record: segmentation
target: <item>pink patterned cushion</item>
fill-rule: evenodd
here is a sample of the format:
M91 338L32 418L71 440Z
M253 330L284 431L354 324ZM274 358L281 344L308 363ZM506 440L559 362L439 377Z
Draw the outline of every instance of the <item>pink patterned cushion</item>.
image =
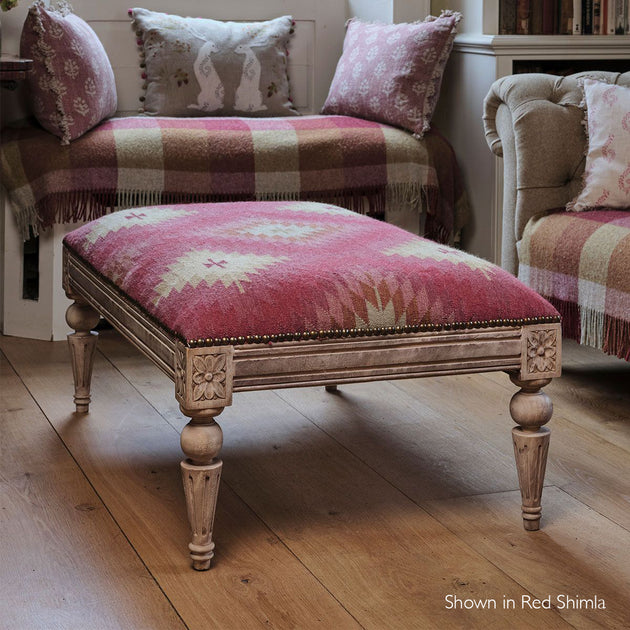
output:
M238 202L147 207L113 213L81 227L67 235L63 243L164 327L190 344L240 343L320 337L409 332L446 327L485 327L510 322L559 320L556 309L508 273L486 261L411 234L399 228L334 206L312 202Z
M438 99L444 69L453 44L457 24L461 17L460 13L445 12L438 18L430 16L422 23L398 24L365 23L353 18L348 22L342 56L338 64L322 113L354 116L394 125L410 130L420 137L430 128L430 121Z
M35 2L29 10L21 36L20 55L34 60L33 66L27 77L34 115L46 130L61 138L63 145L82 135L101 121L115 113L117 105L117 97L114 76L108 57L98 37L86 22L72 13L66 3L60 3L57 9L48 8L41 2Z
M580 211L603 207L607 208L630 209L630 88L610 84L586 78L584 82L584 93L587 112L588 148L582 189L578 196L567 206L567 210Z

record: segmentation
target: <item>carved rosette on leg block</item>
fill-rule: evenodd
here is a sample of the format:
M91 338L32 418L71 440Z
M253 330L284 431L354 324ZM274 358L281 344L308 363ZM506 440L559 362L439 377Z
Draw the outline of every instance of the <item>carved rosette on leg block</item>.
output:
M194 570L208 570L214 554L214 543L212 539L213 525L218 493L222 463L218 457L222 444L222 431L215 419L227 405L231 404L233 373L233 347L189 348L178 342L175 352L175 384L176 396L183 414L191 418L181 433L181 446L186 458L181 463L182 476L192 537L189 548Z
M524 528L531 531L538 530L540 526L541 510L541 500L549 446L550 432L544 425L551 419L553 408L551 400L542 390L554 377L561 375L561 336L559 324L545 327L525 327L523 330L520 374L510 374L511 381L521 389L513 396L510 403L511 416L518 426L512 429L513 442L520 489L522 498L522 513Z
M71 356L75 388L74 399L77 413L85 413L89 412L90 394L90 388L93 364L98 334L91 330L98 324L100 316L92 307L75 296L69 294L68 298L76 300L68 308L66 312L66 322L75 332L68 335L68 342Z

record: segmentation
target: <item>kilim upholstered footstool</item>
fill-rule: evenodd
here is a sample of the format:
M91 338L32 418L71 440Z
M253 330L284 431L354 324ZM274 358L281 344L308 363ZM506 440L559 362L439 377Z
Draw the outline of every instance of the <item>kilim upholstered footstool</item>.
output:
M520 389L511 400L510 410L517 427L512 430L523 503L522 513L526 530L538 530L549 432L543 425L550 419L553 405L541 389L560 373L560 331L558 314L547 302L506 272L485 261L413 235L398 228L330 205L302 202L243 202L149 207L114 213L74 230L64 241L64 288L75 303L68 308L67 321L76 332L69 336L75 379L76 412L87 412L96 333L91 332L101 313L174 381L176 398L190 422L181 433L183 479L192 534L190 548L194 569L207 569L213 556L212 528L222 462L217 458L222 444L222 431L214 419L239 391L315 385L332 387L343 383L504 370Z

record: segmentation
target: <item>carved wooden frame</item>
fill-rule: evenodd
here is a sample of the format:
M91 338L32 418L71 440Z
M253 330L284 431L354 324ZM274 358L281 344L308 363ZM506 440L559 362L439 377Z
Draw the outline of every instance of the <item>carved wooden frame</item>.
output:
M94 326L96 313L102 315L174 381L176 398L183 413L192 419L182 432L181 443L186 459L181 463L193 540L189 545L194 568L201 570L209 568L213 553L212 530L221 466L218 456L222 442L221 430L215 419L232 401L232 393L241 391L321 385L330 389L345 383L505 370L520 389L512 398L509 411L517 425L513 430L513 440L523 504L522 513L525 529L538 530L541 511L540 505L550 431L543 426L551 419L552 405L542 388L561 372L561 331L559 323L544 323L360 337L221 346L189 347L155 322L69 251L64 249L63 274L64 290L76 302L68 310L68 323L76 332L69 336L75 375L75 399L78 411L85 412L89 405L89 376L96 337L90 330Z

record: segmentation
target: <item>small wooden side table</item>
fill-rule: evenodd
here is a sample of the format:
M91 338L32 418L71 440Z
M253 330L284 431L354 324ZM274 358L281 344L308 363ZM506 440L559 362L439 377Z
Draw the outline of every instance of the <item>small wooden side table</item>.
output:
M25 80L27 71L31 68L33 61L30 59L24 59L12 54L1 53L0 58L0 84L3 88L10 89L15 89L20 81Z

